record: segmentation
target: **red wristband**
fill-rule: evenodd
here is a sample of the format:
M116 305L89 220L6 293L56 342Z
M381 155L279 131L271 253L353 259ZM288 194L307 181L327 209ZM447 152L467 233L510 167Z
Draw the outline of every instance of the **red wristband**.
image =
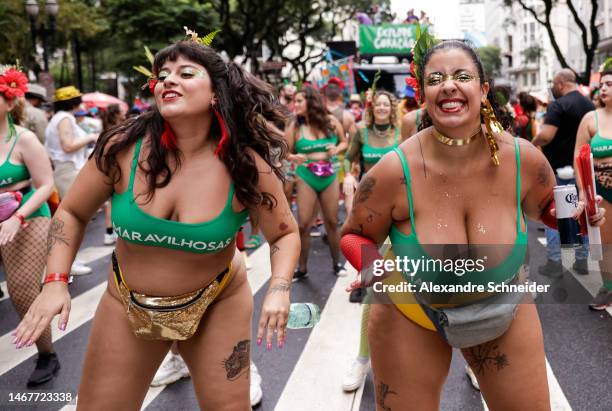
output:
M65 282L67 285L69 281L69 274L65 273L50 273L46 275L44 279L43 284L46 284L50 282L61 281Z
M16 211L13 215L19 219L21 223L21 227L23 228L27 227L28 223L26 221L25 217L19 213L17 212Z

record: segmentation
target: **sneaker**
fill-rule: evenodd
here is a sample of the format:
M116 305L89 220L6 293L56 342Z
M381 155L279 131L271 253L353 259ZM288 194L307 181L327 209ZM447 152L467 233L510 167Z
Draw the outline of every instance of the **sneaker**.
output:
M117 237L115 233L114 232L110 234L106 233L105 232L104 237L103 244L106 245L111 245L115 243L116 243Z
M347 274L347 272L343 264L339 263L338 263L333 266L333 269L336 276L341 277L346 276Z
M351 392L357 390L364 382L368 372L370 368L370 362L368 361L364 363L360 362L359 360L355 359L348 370L343 379L342 385L342 389L347 392Z
M349 298L349 302L354 303L361 303L367 292L364 288L358 288L351 291L350 294Z
M259 235L251 235L251 236L247 242L245 242L245 249L255 249L259 247L263 242L263 241Z
M252 407L258 405L261 401L263 394L261 387L262 378L259 373L257 368L252 361L250 364L250 402Z
M547 261L544 265L540 266L538 272L540 275L555 279L562 278L563 276L563 267L561 261L557 261L549 259Z
M577 274L582 275L587 275L589 274L588 267L588 261L585 257L584 259L576 259L572 266L573 271Z
M75 260L71 268L71 274L74 275L85 275L90 274L92 273L92 269L88 266L82 263L77 260Z
M312 228L311 226L310 235L312 237L320 237L321 235L321 234L317 226L313 226Z
M181 356L177 354L170 353L164 360L155 375L150 385L155 386L167 385L175 382L182 378L186 378L190 376L189 370Z
M27 388L33 388L51 380L57 373L61 367L56 354L54 353L39 353L39 354L36 360L36 364L35 368L27 382Z
M465 365L465 371L467 376L470 381L473 388L480 391L480 389L478 381L473 371L469 365Z
M306 271L302 271L298 269L294 271L294 272L292 281L294 282L299 281L303 279L308 276L308 272Z
M589 305L589 310L600 311L604 310L608 307L612 306L612 291L608 290L604 287L601 287L598 293L593 300Z

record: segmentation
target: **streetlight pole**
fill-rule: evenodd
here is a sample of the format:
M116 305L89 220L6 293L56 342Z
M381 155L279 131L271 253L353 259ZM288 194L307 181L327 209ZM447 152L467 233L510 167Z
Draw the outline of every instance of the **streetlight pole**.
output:
M42 42L43 50L44 71L49 72L48 53L49 42L52 42L54 31L55 33L55 19L59 10L59 6L56 0L46 0L45 5L45 12L49 18L47 27L42 23L38 28L36 22L40 9L37 0L25 0L25 8L30 20L31 28L34 49L36 52L36 37L40 36Z

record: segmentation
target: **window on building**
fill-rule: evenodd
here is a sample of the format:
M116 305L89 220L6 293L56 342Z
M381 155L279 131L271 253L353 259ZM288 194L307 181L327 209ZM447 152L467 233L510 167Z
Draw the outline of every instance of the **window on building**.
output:
M513 39L512 35L508 35L507 39L508 45L508 49L511 54L513 51Z
M526 23L524 24L523 25L523 44L526 45L527 45L528 37L528 24Z
M511 55L507 56L508 63L508 67L511 68L513 67L513 59Z
M521 77L521 85L527 88L528 84L527 74L523 73Z
M529 25L529 39L530 45L531 45L535 43L535 22L531 22Z
M531 73L531 84L532 86L536 86L537 84L537 73Z

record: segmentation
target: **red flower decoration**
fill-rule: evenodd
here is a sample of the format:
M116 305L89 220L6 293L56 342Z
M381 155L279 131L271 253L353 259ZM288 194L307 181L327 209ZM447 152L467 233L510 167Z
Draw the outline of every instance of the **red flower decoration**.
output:
M27 83L28 85L28 80L25 74L13 68L10 68L3 73L0 77L0 93L4 94L5 98L11 99L17 97L23 97L28 90Z
M416 74L414 65L414 61L413 60L410 64L410 72L414 78L415 76L416 78Z
M416 78L412 76L408 76L405 81L407 85L414 89L415 93L415 99L420 102L420 91L418 82Z
M148 81L148 85L149 89L152 94L154 93L155 86L157 85L158 79L156 78L150 78Z

